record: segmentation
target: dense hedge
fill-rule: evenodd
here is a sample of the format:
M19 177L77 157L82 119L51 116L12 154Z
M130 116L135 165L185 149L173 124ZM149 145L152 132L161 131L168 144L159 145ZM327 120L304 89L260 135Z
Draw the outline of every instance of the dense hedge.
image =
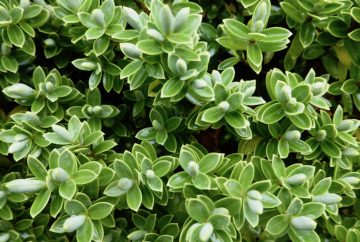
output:
M157 242L300 241L310 242L323 241L360 242L360 172L359 139L360 79L360 0L195 0L191 2L184 0L164 1L154 0L0 0L0 161L0 241L153 241Z

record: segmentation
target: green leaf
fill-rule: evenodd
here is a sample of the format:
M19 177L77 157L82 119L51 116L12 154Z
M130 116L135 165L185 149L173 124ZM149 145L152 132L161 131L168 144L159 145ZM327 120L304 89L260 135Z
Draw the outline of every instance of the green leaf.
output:
M11 43L20 48L22 48L25 43L25 36L23 32L19 26L17 25L9 25L7 28L7 32L9 39L11 42Z
M158 55L162 53L163 53L163 51L160 44L154 40L142 40L136 43L138 47L141 51L142 52L149 55Z
M316 31L315 26L310 22L305 22L301 25L299 34L300 32L299 38L300 36L300 41L303 47L304 48L308 47L313 41L315 37Z
M193 177L192 178L192 182L194 186L198 189L203 190L207 190L211 188L211 182L210 177L205 174L200 172L197 176Z
M206 155L199 161L200 172L207 173L209 173L215 170L218 166L222 160L224 156L223 154L215 153L210 153Z
M239 179L240 184L242 185L244 189L247 189L251 184L254 178L255 170L254 165L252 163L248 163L244 168L241 173Z
M172 187L170 188L176 189L183 188L186 183L191 183L191 177L186 173L188 172L182 171L184 172L179 172L170 177L168 181L167 186Z
M30 214L32 218L36 217L46 206L47 205L50 198L51 193L48 189L41 191L36 197L31 206L30 210Z
M247 52L247 58L248 62L249 62L256 66L256 67L260 67L262 63L263 59L262 51L261 50L259 46L254 44L252 45L248 45L246 50Z
M102 36L102 37L95 40L93 45L93 49L97 57L98 56L99 56L106 52L107 48L108 49L110 42L110 37L106 36Z
M322 215L325 211L325 205L321 203L313 202L309 202L305 204L304 204L303 208L300 214L302 216L311 217L309 218L316 219Z
M71 200L75 194L77 190L76 185L73 179L70 179L60 184L59 191L60 196L67 200Z
M90 170L86 169L80 169L82 170L78 170L73 176L73 178L76 184L78 185L82 185L87 184L91 182L97 178L97 174Z
M137 185L133 185L127 193L127 203L130 209L135 210L133 211L138 211L142 202L142 194L140 189Z
M272 217L267 223L266 225L266 229L264 229L272 235L276 236L281 234L287 230L289 226L290 222L289 217L288 215L279 215Z
M93 225L90 219L90 218L87 217L85 220L84 224L78 229L77 228L76 235L76 240L79 242L89 242L92 240L94 229L93 230Z
M209 208L207 206L204 202L198 199L196 199L190 198L186 204L186 210L189 216L196 221L201 223L205 222L209 218L210 214Z
M336 158L340 158L341 156L341 151L339 147L336 144L330 140L326 140L322 142L321 142L320 146L323 152L329 156L329 157Z
M168 98L176 96L182 89L183 88L185 84L184 81L181 80L173 77L165 82L165 83L161 90L161 97L164 98Z
M39 160L32 156L28 156L27 163L32 174L40 180L46 180L47 175L47 171L45 167Z
M85 33L85 35L87 39L88 40L92 40L100 38L105 32L105 30L99 27L95 27L88 29Z
M204 112L202 115L201 120L208 123L215 123L219 121L223 118L225 114L223 109L221 107L215 106L217 107L213 107L206 110Z
M236 129L240 129L245 128L248 124L249 123L246 118L241 112L237 111L233 111L233 112L226 113L224 119L225 117L226 122L231 126Z
M308 115L304 113L300 113L300 114L289 116L288 117L294 125L295 125L299 128L305 130L310 130L312 127L312 123L313 123L311 119Z
M104 218L110 214L112 212L114 205L111 204L106 202L96 202L96 203L90 206L87 210L88 216L93 220L99 220Z
M261 110L262 112L261 111L260 121L265 123L266 124L272 124L279 121L279 120L283 118L285 114L284 112L281 104L277 102L275 102L270 105L267 105L265 110Z

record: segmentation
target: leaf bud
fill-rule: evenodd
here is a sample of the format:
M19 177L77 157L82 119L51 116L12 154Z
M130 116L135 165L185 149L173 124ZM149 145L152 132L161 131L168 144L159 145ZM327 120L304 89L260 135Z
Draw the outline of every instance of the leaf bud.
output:
M259 215L263 213L263 205L261 201L252 199L248 197L247 199L247 203L250 209L254 214Z
M336 194L332 193L326 193L326 194L314 196L313 199L314 202L319 202L325 204L335 204L339 203L342 199L342 197Z
M42 189L46 186L45 182L39 180L29 179L17 179L6 183L5 186L10 192L15 193L29 193L36 192Z
M127 235L127 238L132 241L138 241L143 239L147 233L146 231L142 230L137 230Z
M35 96L36 95L36 91L32 88L24 84L20 83L17 83L3 89L3 92L8 96L12 98L19 99L26 98L30 98Z
M183 59L179 58L176 62L176 63L175 67L178 74L180 75L184 75L186 73L187 69L187 65L186 63Z
M28 8L30 5L30 1L28 0L20 0L20 2L19 6L24 9Z
M59 167L56 168L51 171L51 178L56 181L61 183L66 181L70 178L68 174L63 168Z
M139 59L141 55L141 52L137 46L131 43L121 43L120 46L121 49L124 54L128 57L134 59Z
M70 132L61 126L57 125L52 125L52 128L55 133L62 138L70 142L72 141L74 137L73 136Z
M255 22L252 27L253 32L260 32L264 29L265 25L263 21L261 20L259 20Z
M161 9L159 15L164 33L167 35L171 34L173 31L174 21L174 17L168 5L164 5Z
M92 70L95 70L97 67L98 66L94 63L89 61L85 61L80 64L82 68L83 67L85 69L90 70L88 71Z
M45 88L48 93L53 93L51 92L55 91L55 87L53 83L48 81L48 82L45 83Z
M230 214L228 209L227 209L223 207L218 207L220 208L216 208L212 211L212 215L213 214L229 215Z
M225 112L227 112L229 110L230 106L230 105L227 101L223 101L219 103L218 106L218 107L224 111Z
M315 136L315 140L317 141L321 141L325 140L326 136L327 136L327 132L324 130L320 130L316 132Z
M316 228L317 224L314 220L308 217L304 216L300 216L291 219L291 223L294 228L300 230L313 230Z
M0 240L1 242L5 242L9 241L10 237L10 234L8 233L1 233L0 236Z
M92 18L99 26L104 27L105 27L106 23L105 25L105 18L104 14L101 9L94 9L91 14L92 16Z
M147 33L147 35L155 40L156 40L160 42L164 41L164 37L163 36L160 32L155 29L148 29L146 33Z
M325 91L326 93L327 87L328 89L328 84L324 82L318 82L311 84L311 91L314 96L317 96L323 94Z
M353 127L354 121L352 120L342 120L336 127L339 132L347 131L347 130L351 129L352 125Z
M199 233L199 237L201 241L208 241L213 233L214 229L213 225L210 223L208 222L204 224L201 229Z
M126 178L122 178L118 181L117 186L123 191L127 191L134 185L134 181L130 179Z
M151 179L155 177L155 172L152 170L147 170L145 175L147 175L145 176L149 179Z
M278 97L280 102L284 102L285 103L289 101L292 96L291 90L292 91L290 86L286 85L281 88L279 93L279 97Z
M0 199L2 199L6 197L6 193L4 191L0 191ZM1 241L1 240L0 239L0 241Z
M292 109L296 108L297 101L296 98L292 97L286 102L286 106L290 109Z
M155 120L153 122L152 120L152 125L156 131L157 129L158 131L163 129L164 127L163 126L159 121Z
M100 115L102 113L103 109L101 106L97 105L98 106L89 107L89 110L91 107L91 113L95 115Z
M197 163L194 161L190 161L187 167L187 172L191 177L195 177L199 174L200 170L199 172L199 167L198 163Z
M200 79L196 79L193 83L193 86L197 89L201 89L207 86L207 84L205 80Z
M176 15L174 21L174 25L173 27L175 32L181 28L188 19L190 12L190 8L188 7L184 8L182 8Z
M307 178L305 174L300 173L298 174L292 175L292 176L287 178L287 183L290 185L295 186L304 184Z
M261 193L256 190L251 190L247 192L247 196L251 198L252 199L257 200L261 200L262 198L262 197Z
M343 149L342 154L345 156L350 157L354 157L359 156L359 152L355 149L351 147L346 147L348 148Z
M293 131L288 131L284 134L284 138L288 141L295 141L300 139L301 138L301 134L300 131L296 130L291 130Z
M73 232L79 228L84 224L86 217L85 215L72 215L71 217L67 218L64 222L63 227L64 231L69 233Z
M10 54L11 52L11 47L5 43L2 43L1 46L1 51L2 55L3 55L5 56Z
M142 24L140 20L139 14L134 10L132 8L124 7L123 6L123 11L126 17L127 23L132 27L139 30L142 28Z
M29 145L29 144L28 140L24 140L22 141L17 141L11 144L8 148L8 152L13 154L14 153L18 152L22 150L28 145Z
M29 138L27 135L23 134L16 134L14 138L15 141L18 142L23 141Z
M359 184L360 180L358 177L351 176L345 177L344 177L340 179L346 182L351 185L355 185Z
M50 38L48 38L44 40L44 44L47 46L55 46L56 43L55 43L54 39Z

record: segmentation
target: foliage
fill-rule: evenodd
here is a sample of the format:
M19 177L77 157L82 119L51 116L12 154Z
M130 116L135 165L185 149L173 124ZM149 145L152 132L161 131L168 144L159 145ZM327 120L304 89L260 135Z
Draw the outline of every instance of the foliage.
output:
M247 241L337 241L360 242L360 142L360 0L283 0L279 1L261 0L166 0L1 0L0 5L0 215L0 241L152 241L156 242Z

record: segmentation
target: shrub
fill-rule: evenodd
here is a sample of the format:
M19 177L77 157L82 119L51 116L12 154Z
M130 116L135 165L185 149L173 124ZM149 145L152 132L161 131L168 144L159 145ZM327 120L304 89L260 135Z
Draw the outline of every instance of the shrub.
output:
M177 0L171 1L147 0L1 0L0 5L0 104L0 241L152 241L156 242L247 241L337 241L360 242L359 158L360 64L360 2L356 0L327 1L305 0L272 1L268 0Z

